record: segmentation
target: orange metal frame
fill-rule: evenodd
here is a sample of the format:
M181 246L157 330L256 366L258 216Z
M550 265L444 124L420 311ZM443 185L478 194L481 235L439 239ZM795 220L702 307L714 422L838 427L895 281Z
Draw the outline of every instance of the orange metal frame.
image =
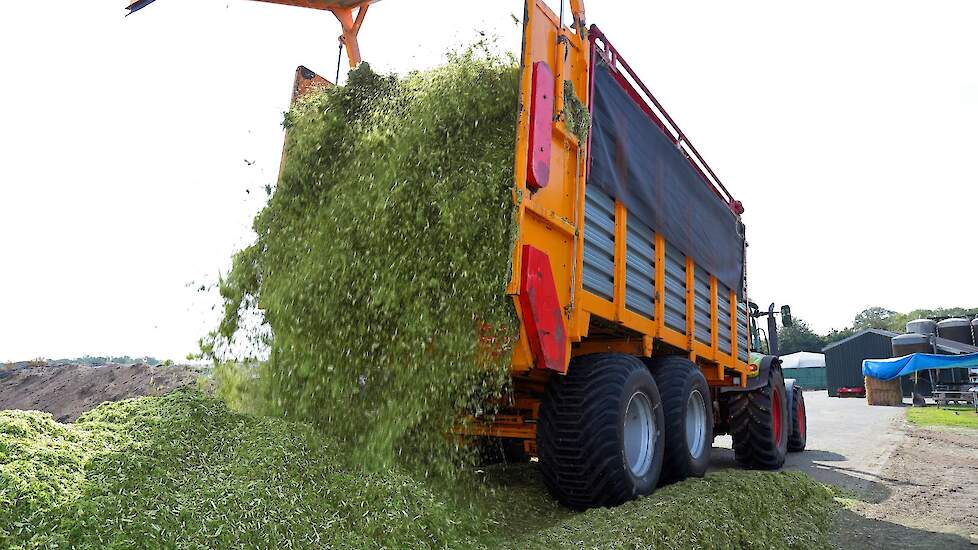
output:
M512 295L521 321L525 318L519 304L521 247L527 244L548 253L567 330L567 357L602 351L616 351L650 358L656 353L682 353L698 364L712 387L747 385L749 363L738 359L737 311L746 309L746 303L738 302L735 290L719 296L717 278L710 276L711 341L707 344L694 339L695 315L694 285L697 266L691 258L686 261L686 327L683 333L664 326L665 242L661 235L655 235L655 310L648 318L625 308L625 261L628 212L622 203L616 203L614 271L614 297L609 301L583 289L584 207L586 190L587 144L582 147L562 119L564 80L570 80L579 99L587 105L589 97L590 46L584 24L583 2L571 2L572 26L565 26L543 0L527 0L520 97L521 103L516 154L514 201L517 208L519 235L513 255L513 275L507 290ZM506 414L496 417L492 426L473 426L469 434L524 438L531 452L541 389L549 377L561 375L537 370L523 323L512 361L515 397ZM548 185L532 193L527 185L532 67L541 60L552 68L555 78L555 100L550 177ZM730 354L720 351L718 328L720 299L729 304L731 333ZM595 320L619 328L624 336L614 338L592 335Z
M550 258L569 330L568 347L569 357L597 349L639 349L650 355L653 341L661 341L688 353L692 360L712 366L705 374L716 385L730 384L724 375L724 368L747 373L746 363L737 360L736 311L746 306L737 302L735 291L728 296L717 296L717 280L710 276L712 340L708 345L694 340L695 310L693 296L696 265L691 259L687 259L687 329L681 333L665 326L663 309L665 241L656 234L656 311L649 319L625 308L625 252L628 212L620 202L616 204L615 296L609 301L584 290L581 275L583 268L583 229L586 159L586 147L578 147L577 138L567 128L559 115L554 118L550 184L532 194L526 186L528 146L528 110L533 62L544 61L554 68L556 105L555 116L562 111L563 80L570 80L581 102L588 102L590 50L583 24L583 5L575 1L574 28L559 25L558 18L543 0L529 0L526 18L520 115L516 156L514 201L518 208L519 244L529 244L546 252ZM588 341L592 317L600 318L625 328L639 336L615 341ZM720 299L728 300L731 317L731 354L720 353L717 340L718 304ZM513 372L523 373L532 369L534 364L524 334L513 360ZM514 269L508 292L515 297L519 292L520 253L518 245L513 255Z
M557 15L541 0L529 0L526 13L521 85L520 91L521 103L517 134L514 199L517 210L519 237L513 256L513 277L507 289L507 293L515 297L520 293L519 280L522 246L528 244L546 252L549 257L554 275L559 302L564 306L566 324L572 337L566 341L566 356L570 358L572 341L576 332L570 317L577 311L573 299L578 270L579 227L583 216L584 178L586 165L585 148L579 146L578 140L561 119L553 124L549 184L532 194L526 184L527 176L530 101L533 63L540 61L546 62L554 73L555 116L563 111L563 81L570 80L582 101L587 102L588 84L589 45L585 35L583 2L574 2L572 9L574 20L573 27L562 26ZM525 332L521 326L521 336L513 355L513 371L520 374L530 371L534 364ZM518 315L523 318L517 301Z
M362 61L358 41L358 34L370 5L377 0L253 0L279 4L330 11L340 23L342 30L340 41L346 47L349 64L351 68L355 68Z

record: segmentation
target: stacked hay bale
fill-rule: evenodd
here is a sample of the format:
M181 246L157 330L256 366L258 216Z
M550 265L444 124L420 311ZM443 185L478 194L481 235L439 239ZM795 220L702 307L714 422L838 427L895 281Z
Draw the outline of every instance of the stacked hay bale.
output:
M887 406L897 406L903 404L902 388L899 377L888 381L880 380L869 376L865 376L866 400L868 405Z

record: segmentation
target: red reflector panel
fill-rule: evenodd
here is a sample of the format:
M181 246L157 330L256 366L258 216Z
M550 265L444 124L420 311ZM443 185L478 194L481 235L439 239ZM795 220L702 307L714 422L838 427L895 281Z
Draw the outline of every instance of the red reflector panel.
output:
M566 371L567 361L566 333L563 320L563 313L559 301L549 258L546 253L529 245L524 245L522 252L521 290L519 296L524 326L537 368L548 369L563 373Z
M554 100L554 77L547 63L540 61L533 64L529 129L529 145L527 185L531 190L535 191L547 185L549 180L551 156Z

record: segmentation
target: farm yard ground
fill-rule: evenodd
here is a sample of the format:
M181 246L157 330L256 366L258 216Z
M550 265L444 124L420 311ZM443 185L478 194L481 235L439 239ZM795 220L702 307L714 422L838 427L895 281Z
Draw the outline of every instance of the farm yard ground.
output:
M842 549L885 548L942 549L975 548L978 543L978 430L914 426L906 422L907 407L870 407L860 398L830 398L825 391L805 393L809 422L808 451L790 455L784 469L803 471L821 481L835 485L850 493L846 508L839 512L833 528L833 544ZM713 457L713 468L735 467L729 436L716 439Z

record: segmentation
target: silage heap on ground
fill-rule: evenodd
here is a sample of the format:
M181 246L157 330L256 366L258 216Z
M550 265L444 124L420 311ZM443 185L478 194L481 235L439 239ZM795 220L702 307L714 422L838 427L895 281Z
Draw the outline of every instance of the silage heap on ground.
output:
M366 461L386 465L396 456L422 457L426 467L448 464L455 444L445 435L459 417L497 399L505 389L511 346L517 330L511 299L506 296L514 238L513 174L517 111L518 68L513 62L468 51L442 67L404 77L378 76L365 64L350 73L348 85L326 88L301 101L286 117L288 136L283 172L268 204L255 220L257 243L236 255L233 269L221 287L227 310L218 341L227 341L243 324L237 321L247 310L259 305L271 330L269 360L262 366L257 386L274 413L314 423L358 451Z
M425 484L397 470L369 474L352 467L344 454L309 426L231 412L223 403L194 391L182 390L160 398L146 398L106 404L82 416L75 425L60 425L44 413L8 411L0 413L0 548L355 548L444 546L447 540L462 547L472 544L483 522L468 508L454 508Z
M787 548L806 549L826 547L826 535L833 508L831 491L804 474L726 471L675 484L617 508L575 513L563 509L548 497L531 464L491 470L481 482L491 490L487 493L449 488L396 467L381 471L366 471L351 462L346 449L305 424L233 412L223 402L187 389L170 394L101 405L71 425L56 424L47 413L0 411L0 548L389 548L569 548ZM461 484L478 483L477 479L462 479Z

